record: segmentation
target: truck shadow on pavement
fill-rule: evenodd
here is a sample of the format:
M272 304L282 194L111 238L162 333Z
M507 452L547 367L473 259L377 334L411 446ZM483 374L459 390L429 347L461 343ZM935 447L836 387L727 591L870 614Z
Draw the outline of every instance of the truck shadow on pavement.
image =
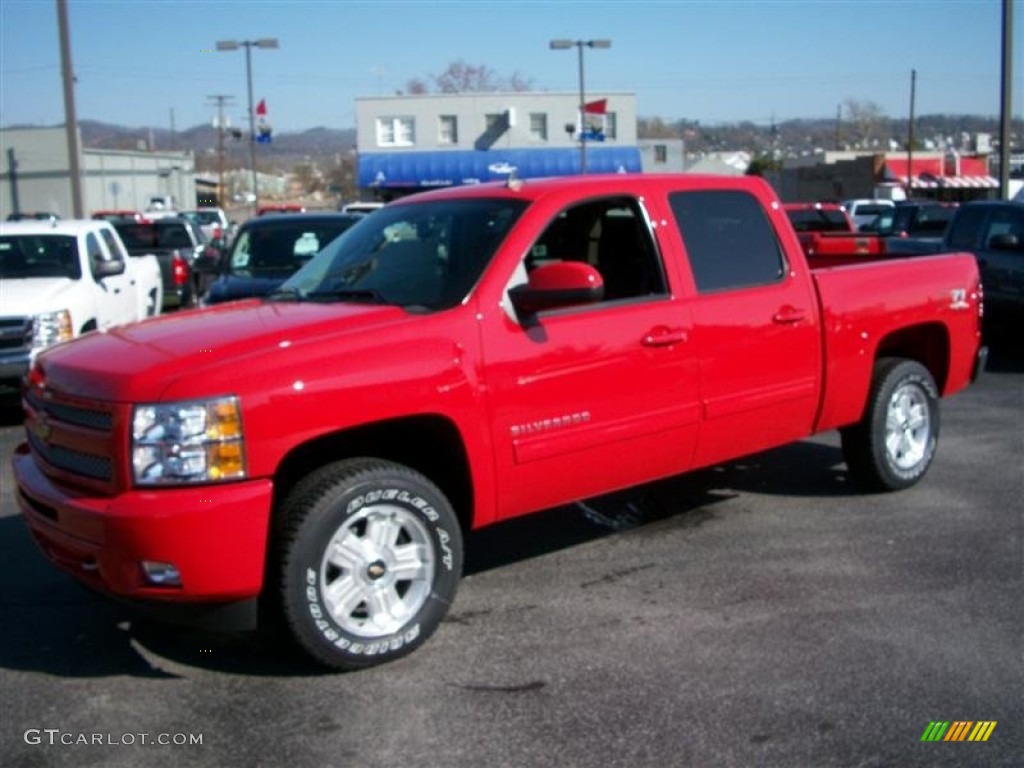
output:
M19 516L0 517L0 559L6 566L0 577L0 614L4 615L5 631L0 634L0 668L41 673L63 678L86 678L122 675L154 679L190 677L195 669L251 676L296 677L331 673L308 662L281 640L254 633L218 633L156 623L133 615L129 608L90 593L44 560ZM692 529L716 520L716 506L743 493L833 497L855 492L846 481L839 448L809 440L735 462L527 516L470 533L466 539L465 575L488 571L671 518L675 530Z

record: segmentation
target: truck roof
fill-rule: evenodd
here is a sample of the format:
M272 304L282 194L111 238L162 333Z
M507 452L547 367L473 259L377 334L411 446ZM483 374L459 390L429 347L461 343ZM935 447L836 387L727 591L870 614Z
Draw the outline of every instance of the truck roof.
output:
M487 182L479 184L448 187L418 193L408 198L399 198L388 205L394 205L422 200L439 199L458 199L492 197L515 197L523 199L536 199L547 195L576 190L584 185L595 194L623 192L632 188L656 189L668 187L682 191L689 189L698 190L721 189L771 190L767 182L757 176L729 176L705 174L673 174L612 173L523 179L512 179L502 182ZM772 190L770 196L777 197Z

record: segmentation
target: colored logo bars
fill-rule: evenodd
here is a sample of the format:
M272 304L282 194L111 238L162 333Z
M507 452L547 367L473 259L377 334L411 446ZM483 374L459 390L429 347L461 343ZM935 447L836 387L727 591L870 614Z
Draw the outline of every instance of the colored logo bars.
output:
M988 740L996 725L997 721L931 721L920 738L921 742L936 742L940 741L955 742L969 741L974 742L983 742Z

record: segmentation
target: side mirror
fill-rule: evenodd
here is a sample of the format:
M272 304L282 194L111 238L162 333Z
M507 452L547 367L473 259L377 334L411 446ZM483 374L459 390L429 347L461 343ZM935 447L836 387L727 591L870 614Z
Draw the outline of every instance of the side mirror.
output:
M92 268L94 274L97 279L101 279L118 275L123 274L126 267L125 262L121 260L98 260L93 262Z
M591 265L581 262L557 262L539 266L530 273L527 283L510 289L509 295L514 308L520 315L530 315L545 310L596 302L602 300L604 293L603 280L599 272Z
M988 242L988 249L998 251L1021 251L1021 242L1017 235L1005 233L991 237Z

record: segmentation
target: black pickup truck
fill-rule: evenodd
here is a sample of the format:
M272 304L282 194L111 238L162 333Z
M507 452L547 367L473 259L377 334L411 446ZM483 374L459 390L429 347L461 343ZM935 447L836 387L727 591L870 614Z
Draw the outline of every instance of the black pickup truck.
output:
M192 268L195 260L201 256L216 257L217 253L198 226L183 218L163 218L150 221L125 220L112 222L131 255L154 254L160 265L164 288L163 309L185 308L195 306L205 286L202 276Z

